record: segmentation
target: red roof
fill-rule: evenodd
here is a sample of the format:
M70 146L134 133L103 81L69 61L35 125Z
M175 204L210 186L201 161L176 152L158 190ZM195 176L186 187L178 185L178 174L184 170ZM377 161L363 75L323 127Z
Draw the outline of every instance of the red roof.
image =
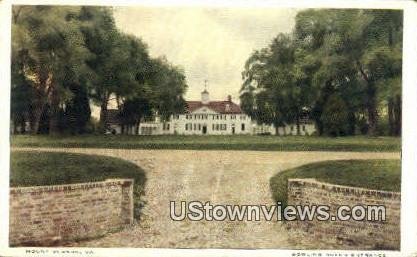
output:
M204 106L216 112L223 114L241 114L242 112L240 106L236 104L231 101L211 101L207 104L204 104L200 101L188 101L186 102L187 106L187 112L190 113Z

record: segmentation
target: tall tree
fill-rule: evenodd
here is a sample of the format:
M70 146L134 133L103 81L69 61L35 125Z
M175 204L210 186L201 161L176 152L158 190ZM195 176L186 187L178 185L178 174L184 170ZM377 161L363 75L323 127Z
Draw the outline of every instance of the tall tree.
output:
M297 40L308 43L308 49L320 59L320 70L316 77L321 77L317 84L322 85L331 84L346 97L352 96L356 101L349 104L348 109L355 112L362 107L366 109L368 124L368 134L375 135L378 122L378 95L381 90L380 85L381 78L392 72L388 71L393 68L398 72L398 59L384 68L375 66L376 63L381 63L375 55L375 51L380 53L381 47L390 55L397 51L385 49L394 38L398 40L401 36L391 37L387 31L399 30L403 24L398 23L401 12L389 11L385 15L385 23L381 22L381 15L379 10L366 11L362 10L340 10L329 12L322 10L310 10L298 14L296 30ZM351 122L355 122L353 113L348 116L352 117ZM386 28L380 29L381 24ZM361 100L362 104L356 100ZM391 15L395 17L386 17Z
M296 17L296 23L293 33L286 35L278 34L269 47L256 52L250 56L245 66L241 96L242 107L258 121L276 125L288 122L298 123L300 115L305 111L309 111L317 126L319 135L328 130L329 120L326 116L330 113L325 106L337 106L346 108L348 128L340 127L344 134L354 134L357 129L356 123L366 118L368 135L376 135L379 115L385 115L383 105L387 105L391 135L398 134L401 126L401 96L400 92L401 64L402 12L387 10L312 10L300 11ZM257 102L257 98L262 98L261 102Z
M247 62L243 73L244 83L241 90L242 94L241 101L245 111L260 123L273 124L278 132L278 128L286 123L295 123L297 127L297 133L300 134L300 121L310 99L309 94L309 85L306 80L305 68L301 62L296 62L296 56L300 57L302 53L296 51L296 44L290 36L283 34L279 34L273 41L269 48L254 52Z
M31 102L31 129L33 133L37 133L39 129L39 125L41 117L46 105L49 105L49 129L50 133L54 133L58 132L59 109L61 104L66 100L71 97L69 90L64 85L63 81L77 81L79 75L84 73L88 70L85 64L85 59L89 57L89 52L83 45L83 37L80 31L80 25L77 15L79 11L78 7L23 6L16 6L13 10L13 16L12 35L13 39L12 50L12 59L19 58L23 64L19 66L12 66L22 70L16 73L22 72L25 77L30 80L34 91L34 96ZM68 76L70 74L75 76Z
M362 61L366 66L370 75L377 85L379 101L387 107L389 128L389 135L400 135L401 131L401 82L402 60L402 41L403 11L381 10L364 11L365 13L373 18L369 26L366 31L367 45L368 50L364 56Z
M94 7L90 6L81 8L79 19L84 22L83 24L82 31L85 38L85 44L93 56L87 63L93 73L90 79L91 83L91 95L93 99L100 107L100 127L103 132L106 128L108 103L111 96L117 92L119 88L131 83L133 79L133 74L129 73L129 62L128 64L129 53L127 49L127 42L123 36L116 28L114 19L110 8L104 7Z
M29 119L30 112L31 108L31 100L34 96L34 92L33 87L31 83L26 77L23 72L23 63L20 58L15 58L17 59L12 60L12 65L11 72L12 70L11 97L11 117L13 124L14 133L26 133L26 123Z
M183 96L187 88L186 79L184 74L184 70L177 66L170 64L164 56L163 58L153 59L151 66L151 72L149 76L152 87L154 92L155 106L155 110L163 120L167 120L172 114L182 112L185 107L185 101Z
M67 131L73 134L82 134L86 132L86 128L87 124L90 120L91 112L90 106L90 102L88 96L87 88L75 84L69 87L73 95L71 99L65 103L65 106L62 111L63 120L61 125L62 129Z

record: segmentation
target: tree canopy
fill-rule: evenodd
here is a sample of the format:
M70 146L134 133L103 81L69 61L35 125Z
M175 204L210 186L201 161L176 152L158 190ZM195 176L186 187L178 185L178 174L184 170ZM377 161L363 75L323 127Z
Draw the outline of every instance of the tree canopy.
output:
M90 6L80 7L54 6L13 6L12 42L12 117L15 127L20 127L23 133L28 122L32 133L46 132L51 134L64 132L77 133L85 133L90 119L90 102L100 106L100 130L105 131L107 123L107 106L111 96L115 95L126 125L138 125L142 117L160 114L167 116L183 107L183 95L187 87L183 71L166 60L151 58L148 52L147 45L139 38L123 33L116 27L111 8Z
M351 135L356 133L396 135L401 133L401 85L402 41L402 12L393 10L318 10L312 9L299 12L296 17L296 25L290 34L279 34L268 47L254 52L248 59L242 74L244 81L241 90L241 100L243 109L260 123L272 124L279 126L285 123L295 123L299 133L299 124L306 113L316 124L319 134L342 135ZM344 109L335 112L339 107ZM383 124L388 124L386 129Z

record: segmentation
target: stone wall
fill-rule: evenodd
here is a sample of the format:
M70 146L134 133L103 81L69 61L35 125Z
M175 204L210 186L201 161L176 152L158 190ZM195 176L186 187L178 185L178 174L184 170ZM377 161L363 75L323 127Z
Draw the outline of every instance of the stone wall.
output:
M125 225L133 223L133 179L112 179L101 182L62 185L27 187L16 187L10 189L10 221L9 242L11 246L44 246L60 244L70 241L96 237L121 228Z
M323 243L330 249L345 249L350 247L357 249L371 249L400 250L400 215L401 197L400 193L383 191L371 190L361 188L342 186L319 182L313 179L288 179L288 205L326 205L331 207L331 216L335 216L337 207L341 205L347 205L351 207L359 205L365 206L372 205L384 205L386 209L386 221L356 221L352 220L344 221L292 221L287 223L291 229L295 229L294 233L300 232L312 239L317 240L318 244Z

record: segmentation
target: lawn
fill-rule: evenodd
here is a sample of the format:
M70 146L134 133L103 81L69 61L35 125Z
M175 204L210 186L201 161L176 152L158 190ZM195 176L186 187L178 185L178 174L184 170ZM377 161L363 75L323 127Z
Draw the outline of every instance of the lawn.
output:
M401 167L400 160L344 160L342 161L328 161L309 164L281 172L272 177L270 181L270 186L275 202L282 202L283 206L287 204L287 182L289 178L314 178L320 181L335 184L373 189L399 192L401 187Z
M180 149L203 150L248 150L271 151L382 151L397 152L401 150L401 139L397 137L365 137L361 136L332 138L328 137L298 136L284 136L286 137L274 136L240 135L218 136L182 136L178 135L158 136L116 135L94 135L72 136L50 136L12 135L10 144L14 147L44 147L97 148L152 149Z
M144 171L138 166L127 161L112 157L79 154L67 153L41 152L11 152L10 187L25 186L33 186L52 185L101 181L111 178L127 178L134 179L134 189L135 217L138 217L141 204L141 196L143 195L146 178Z

